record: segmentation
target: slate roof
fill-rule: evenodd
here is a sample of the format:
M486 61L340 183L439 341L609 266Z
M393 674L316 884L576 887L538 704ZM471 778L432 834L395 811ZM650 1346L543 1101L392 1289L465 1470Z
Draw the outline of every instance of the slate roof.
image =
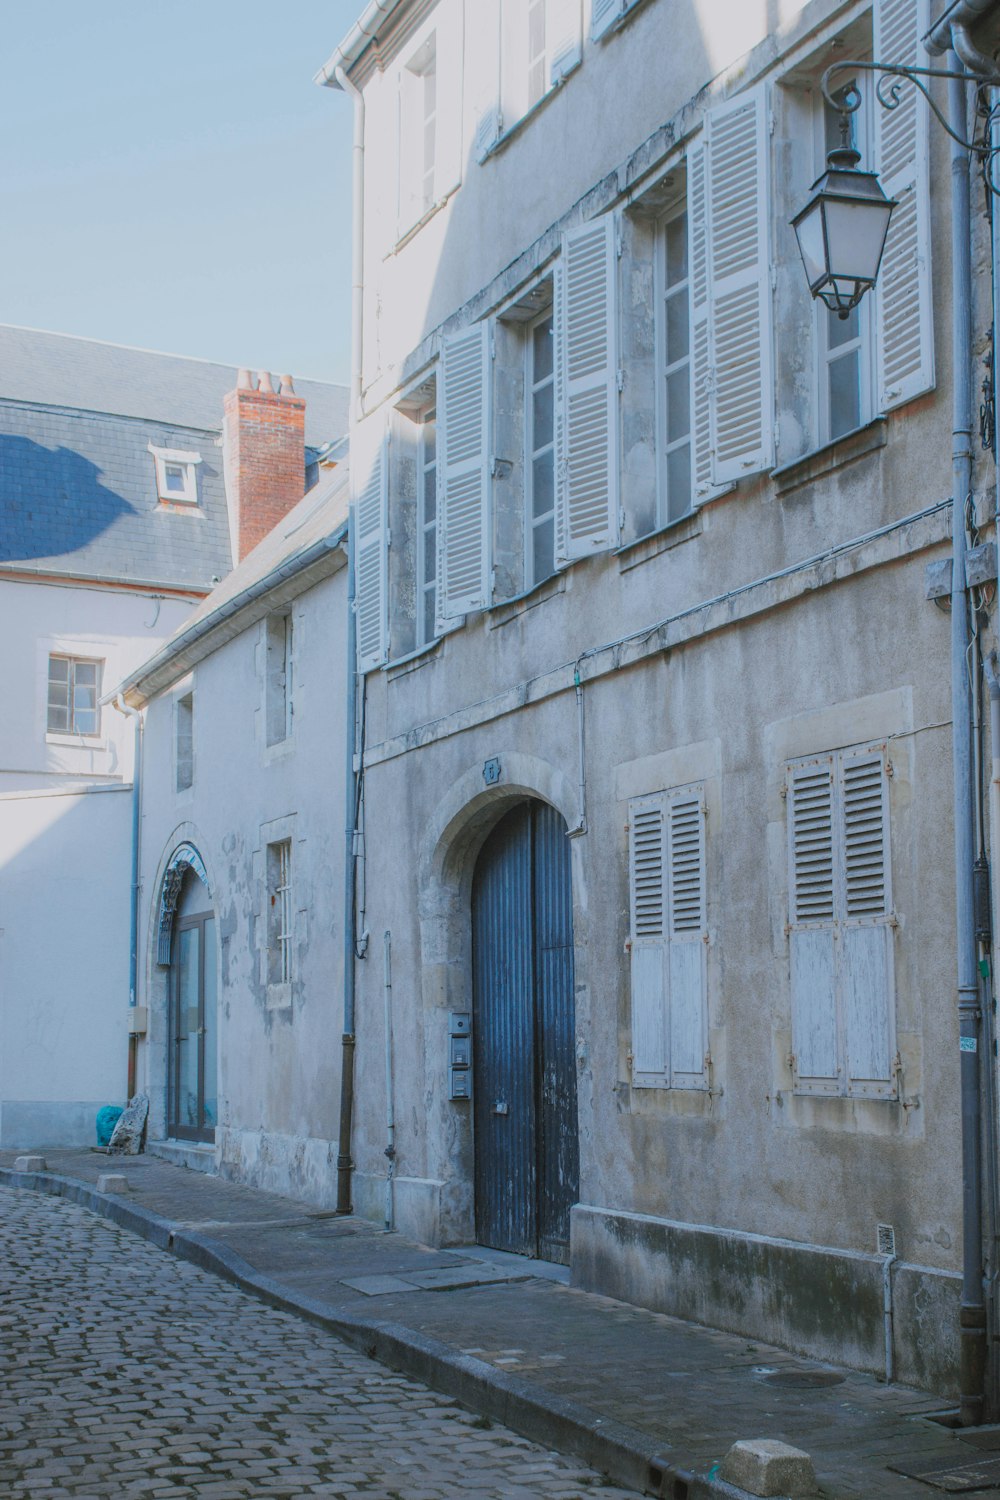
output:
M208 591L232 566L220 439L224 395L236 386L237 371L231 367L0 324L0 570ZM198 507L165 507L158 502L151 445L200 453ZM325 447L342 435L348 425L346 388L303 380L296 388L306 401L306 441L313 448Z
M0 400L0 572L18 571L207 591L231 566L229 524L217 432L126 417ZM184 509L159 505L150 445L199 452L203 461L198 467L199 504Z
M110 696L122 690L130 703L139 706L178 680L219 646L243 632L271 609L277 595L283 603L346 564L349 471L346 462L320 478L319 482L182 623L175 633Z
M220 429L224 395L236 387L236 367L0 323L0 398L150 419L196 429ZM306 444L316 449L348 432L348 387L305 379L295 379L295 391L306 400Z

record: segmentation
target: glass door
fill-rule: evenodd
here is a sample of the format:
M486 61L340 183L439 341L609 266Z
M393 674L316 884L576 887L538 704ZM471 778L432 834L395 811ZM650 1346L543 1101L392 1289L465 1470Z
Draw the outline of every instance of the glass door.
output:
M217 1051L216 940L214 916L206 913L177 921L171 977L170 1038L171 1043L169 1133L174 1138L213 1142L217 1114Z

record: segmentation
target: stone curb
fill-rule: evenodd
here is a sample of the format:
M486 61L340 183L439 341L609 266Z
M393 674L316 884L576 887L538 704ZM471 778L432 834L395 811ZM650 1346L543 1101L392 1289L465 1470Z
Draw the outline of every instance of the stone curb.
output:
M611 1419L600 1418L584 1405L547 1391L518 1376L471 1356L459 1354L444 1342L398 1323L333 1314L320 1300L290 1291L275 1279L254 1269L237 1253L205 1236L184 1230L150 1210L97 1191L81 1181L51 1173L24 1173L0 1167L0 1184L66 1198L171 1253L231 1283L275 1309L294 1314L342 1339L352 1348L506 1426L530 1440L580 1460L617 1483L664 1500L750 1500L745 1492L714 1476L693 1473L675 1462L645 1433Z

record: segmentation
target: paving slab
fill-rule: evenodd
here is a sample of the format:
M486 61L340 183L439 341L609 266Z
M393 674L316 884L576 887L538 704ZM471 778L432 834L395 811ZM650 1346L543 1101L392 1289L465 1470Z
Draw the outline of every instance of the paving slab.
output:
M826 1500L926 1500L976 1476L978 1493L1000 1493L1000 1473L993 1479L988 1433L957 1433L931 1420L943 1403L926 1393L895 1385L573 1288L564 1269L476 1247L440 1251L372 1225L147 1156L115 1159L115 1169L128 1175L128 1195L99 1195L95 1185L108 1160L98 1153L46 1151L47 1172L14 1172L14 1153L0 1153L0 1182L66 1196L250 1291L262 1300L329 1328L365 1352L531 1438L580 1458L636 1490L690 1500L739 1494L718 1477L718 1466L734 1441L772 1439L809 1453Z

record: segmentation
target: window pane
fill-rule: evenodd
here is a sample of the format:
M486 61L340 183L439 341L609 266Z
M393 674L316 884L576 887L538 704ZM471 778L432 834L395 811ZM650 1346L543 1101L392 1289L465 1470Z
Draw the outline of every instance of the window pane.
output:
M78 709L74 709L74 728L76 733L83 734L96 734L98 730L97 714L96 709Z
M67 732L69 727L67 706L55 704L50 701L48 708L47 723L48 730L58 732Z
M436 516L436 469L425 471L423 483L423 523L433 522Z
M846 319L842 319L835 313L828 313L828 344L831 349L837 348L859 337L860 331L860 308L856 307L851 311Z
M686 436L690 430L690 378L687 366L675 371L667 377L667 441L671 442Z
M69 707L69 684L64 682L50 682L48 696L49 706Z
M553 405L554 385L550 383L533 393L532 404L532 447L535 451L553 442Z
M668 521L674 520L687 513L691 507L692 490L691 475L690 445L685 443L669 453L667 459Z
M436 526L430 526L424 531L423 552L423 583L430 583L435 580L436 572Z
M551 451L532 461L532 514L534 518L539 518L551 512L554 506L554 456Z
M667 298L666 307L666 363L668 367L689 354L689 318L687 288Z
M97 664L92 662L77 662L75 669L75 681L78 686L82 684L96 686L97 676Z
M183 492L185 488L185 476L184 469L178 465L166 464L164 470L167 490L171 492Z
M436 458L436 423L433 411L428 415L423 424L422 430L423 446L423 461L425 466L433 464Z
M665 228L665 264L666 284L669 288L687 277L687 236L686 213L671 219Z
M49 660L49 682L68 682L69 670L69 659L52 656Z
M532 337L532 379L535 384L553 373L554 364L553 349L553 320L550 316L534 326Z
M435 639L436 632L436 593L435 589L428 589L423 596L423 642L428 643Z
M859 353L855 350L830 363L830 437L835 438L860 426L860 394Z
M528 49L529 61L534 61L544 49L545 43L545 9L544 0L536 0L529 10L528 25Z
M550 517L533 528L532 546L533 550L533 582L537 584L554 573L554 519Z

